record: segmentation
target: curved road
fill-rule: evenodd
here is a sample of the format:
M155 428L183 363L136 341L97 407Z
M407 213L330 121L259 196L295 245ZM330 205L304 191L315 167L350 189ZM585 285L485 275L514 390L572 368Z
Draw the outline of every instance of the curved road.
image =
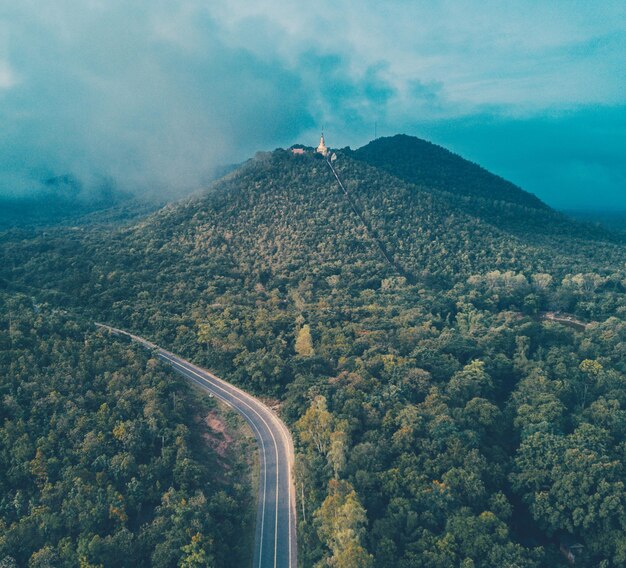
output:
M253 568L297 568L295 493L292 474L294 452L291 436L285 425L273 411L254 397L210 373L140 337L107 325L96 323L96 326L115 334L124 335L154 351L160 359L168 363L178 373L227 404L243 416L254 432L259 446L260 460L260 473Z

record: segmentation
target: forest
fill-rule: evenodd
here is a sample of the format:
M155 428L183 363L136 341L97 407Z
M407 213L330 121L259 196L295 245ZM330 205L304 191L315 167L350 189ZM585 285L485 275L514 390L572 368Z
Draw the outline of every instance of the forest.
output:
M4 567L99 566L242 566L250 553L240 533L250 532L254 506L247 476L247 465L239 452L220 457L203 441L204 431L202 421L213 401L195 396L188 385L165 370L150 354L122 340L107 337L60 310L35 305L25 296L0 294L0 565Z
M38 400L53 396L84 403L73 406L74 422L59 421L61 432L80 428L80 436L49 432L48 417L32 428L42 440L25 440L22 452L1 457L23 473L0 478L7 496L1 503L0 553L39 566L14 550L19 527L36 532L41 554L53 554L59 566L77 566L93 547L120 538L145 565L173 566L201 548L210 560L189 565L228 566L223 549L237 543L238 505L250 498L241 482L216 485L200 449L194 448L191 414L173 406L170 389L179 389L178 405L192 404L180 382L139 351L101 339L89 323L100 320L138 333L257 394L277 399L297 442L298 543L301 566L431 568L514 566L622 566L626 564L626 321L626 251L624 237L594 225L575 222L505 181L437 147L428 148L428 159L415 161L424 144L400 137L376 141L369 150L338 150L335 167L353 202L348 202L324 159L310 154L296 156L285 150L261 153L199 194L127 224L8 230L0 236L0 287L7 302L20 302L22 344L6 343L1 356L10 370L2 404L4 448L15 448ZM68 496L78 491L73 480L87 475L76 451L89 432L108 440L94 449L93 460L101 459L103 475L82 482L93 488L102 525L82 536L57 495L50 505L47 486L65 482ZM186 430L181 442L192 455L193 482L176 479L178 427ZM146 391L158 399L167 435L163 443L145 415ZM136 420L142 442L130 447L116 445L115 427ZM166 491L181 492L194 511L179 513L163 502ZM102 425L77 418L84 408L98 409L104 403L111 414ZM55 517L49 535L30 517L40 511ZM109 471L126 451L132 458L133 473ZM573 327L545 319L546 312L562 313L581 323ZM129 484L133 475L147 496L141 512ZM120 495L125 503L124 523L109 512ZM141 474L152 462L160 475L143 480ZM158 539L161 565L147 553ZM49 391L38 392L47 383L31 379L39 373L51 380ZM110 389L126 389L123 408ZM16 510L17 487L27 504ZM53 453L60 463L45 467ZM53 403L39 411L53 414ZM207 495L201 485L217 488Z

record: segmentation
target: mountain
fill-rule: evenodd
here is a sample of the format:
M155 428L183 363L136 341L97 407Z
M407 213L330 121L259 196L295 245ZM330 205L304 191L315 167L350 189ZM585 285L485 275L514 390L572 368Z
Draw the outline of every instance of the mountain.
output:
M560 543L582 543L576 563L623 565L621 538L626 521L623 485L626 401L626 252L624 243L610 233L572 221L511 184L435 146L405 137L378 140L361 150L336 150L332 167L320 155L279 150L259 154L211 185L203 194L173 203L146 217L121 227L88 226L0 234L0 288L73 315L83 326L94 319L133 330L256 393L274 398L295 435L298 467L299 552L302 564L397 567L458 566L567 566ZM541 317L544 311L560 311L579 322L572 328Z
M24 197L20 198L0 197L0 230L6 230L12 228L42 228L63 225L83 225L106 224L127 222L144 216L158 209L164 205L163 201L159 202L134 199L129 197L121 200L113 200L109 202L78 202L72 199L62 199L42 197Z
M582 222L594 224L605 228L616 233L626 234L626 210L598 210L594 211L576 210L568 210L563 212L569 216Z
M334 275L344 275L347 282L366 280L375 288L385 276L399 275L427 285L446 289L474 274L497 269L530 273L550 271L562 277L569 272L586 270L590 264L610 271L624 250L612 242L585 241L585 227L571 222L569 228L581 228L576 247L567 248L558 240L545 240L537 244L537 233L506 230L467 212L465 205L443 193L416 186L340 152L335 168L350 196L343 193L326 162L315 154L295 155L281 149L271 153L260 154L216 183L204 194L168 206L142 221L106 236L107 248L102 247L102 235L85 227L71 238L72 244L88 254L78 260L62 252L58 258L59 266L69 266L64 278L76 271L75 279L90 281L104 267L113 266L118 274L132 264L160 266L158 260L167 256L166 266L158 269L169 271L175 259L193 260L182 273L177 266L176 273L188 279L197 266L232 274L245 281L280 286L307 279L319 282ZM35 255L18 264L10 279L22 274L30 283L40 273L43 287L49 287L47 261ZM49 230L39 243L43 251L52 251L54 239L60 239L59 251L67 250L68 242L63 230L57 235ZM526 208L521 224L532 224L535 212L557 215L548 208ZM68 284L67 294L74 295L74 284ZM211 251L211 258L203 257L202 250ZM130 259L128 250L135 251Z
M62 175L43 180L39 193L19 196L0 196L0 228L46 226L63 224L91 222L99 213L103 213L103 220L120 218L127 219L147 214L158 207L158 203L153 204L151 208L137 201L128 193L115 188L113 184L104 182L88 192L77 179L70 175Z
M66 174L42 180L37 191L23 195L0 195L0 230L14 228L50 227L61 225L78 225L126 223L134 219L145 216L162 207L168 202L167 196L158 193L134 192L121 188L112 180L104 179L88 188L72 174ZM206 184L222 177L237 168L238 164L230 164L212 169L204 178ZM194 192L195 188L176 188L176 196L187 196Z
M568 217L550 208L535 196L510 182L459 156L439 146L418 138L405 135L397 135L392 137L379 138L357 150L348 152L352 157L379 168L404 181L448 199L451 205L462 209L469 214L510 232L529 238L565 235L570 238L582 237L586 239L615 240L617 236L596 226L575 223Z
M417 185L450 193L460 196L485 198L493 201L510 203L539 210L549 208L541 200L510 182L489 172L477 164L470 162L440 146L418 138L401 134L396 136L379 138L351 153L355 158L387 171L393 175Z

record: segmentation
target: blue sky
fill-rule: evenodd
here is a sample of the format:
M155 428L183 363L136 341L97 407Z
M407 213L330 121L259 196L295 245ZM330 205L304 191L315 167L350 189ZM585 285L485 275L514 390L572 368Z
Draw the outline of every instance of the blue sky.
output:
M42 179L71 172L89 188L111 178L130 191L177 195L201 185L214 166L244 159L257 150L302 143L314 144L323 124L330 144L337 147L361 145L372 139L375 121L382 136L402 132L437 142L526 188L556 207L626 209L626 2L582 2L574 0L545 2L409 1L313 2L166 0L56 0L22 0L0 6L0 195L40 192Z

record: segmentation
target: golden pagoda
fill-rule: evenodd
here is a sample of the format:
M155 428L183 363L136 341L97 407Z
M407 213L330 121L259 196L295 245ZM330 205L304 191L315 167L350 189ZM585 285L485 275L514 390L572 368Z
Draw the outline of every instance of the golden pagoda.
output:
M320 142L316 150L317 153L321 154L326 157L327 156L329 151L325 144L324 135L322 131L321 135Z

